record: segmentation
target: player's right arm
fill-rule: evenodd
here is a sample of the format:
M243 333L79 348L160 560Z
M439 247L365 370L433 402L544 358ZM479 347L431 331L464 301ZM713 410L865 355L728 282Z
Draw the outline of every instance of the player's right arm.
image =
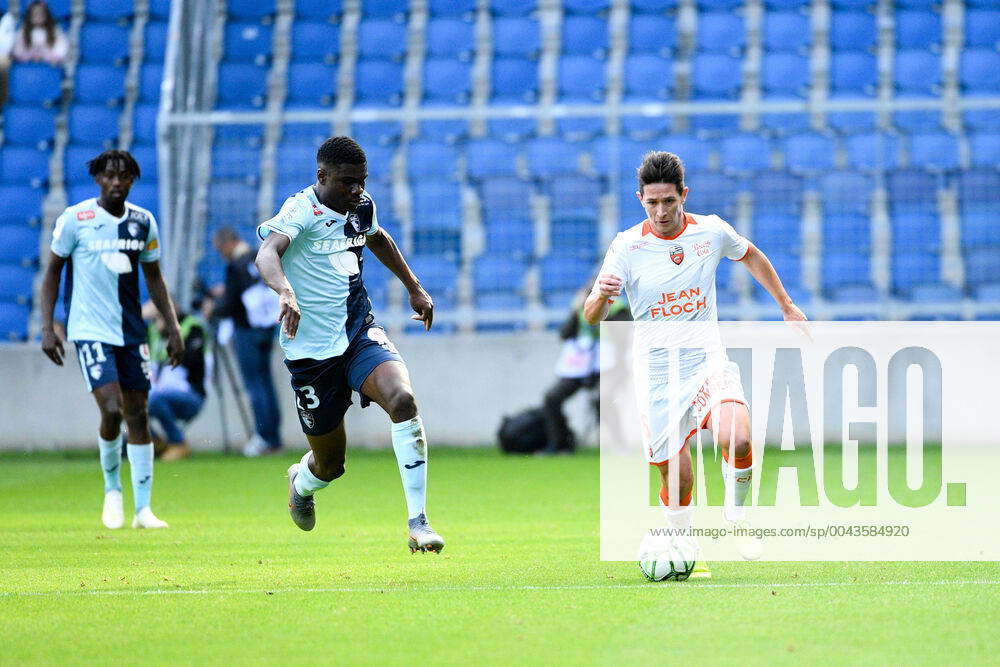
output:
M592 327L607 317L611 301L616 297L621 296L628 269L625 258L624 243L619 235L612 242L606 254L605 258L594 285L584 304L584 318Z
M58 294L61 277L61 273L67 259L51 251L44 276L41 295L42 335L41 345L44 353L57 365L63 365L64 349L63 342L55 331L53 319L54 307Z
M300 313L294 291L283 270L281 258L291 243L291 239L283 233L271 233L266 237L257 254L255 262L259 272L266 285L278 294L280 307L278 322L282 323L284 332L289 339L293 339L297 333L300 317Z

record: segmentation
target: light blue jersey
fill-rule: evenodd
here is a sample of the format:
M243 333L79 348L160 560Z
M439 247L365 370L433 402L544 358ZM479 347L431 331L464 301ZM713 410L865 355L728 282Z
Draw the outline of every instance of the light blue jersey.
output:
M97 204L97 198L90 198L66 209L56 222L51 245L51 251L67 260L65 293L68 339L75 341L97 341L117 346L138 344L146 341L146 327L141 315L139 284L139 262L152 262L160 259L157 225L153 215L147 210L126 202L124 215L118 219Z
M337 213L319 202L311 185L310 186L286 199L278 215L258 226L258 234L263 240L273 231L287 236L292 241L281 259L284 272L296 295L301 317L296 337L290 340L281 329L279 341L287 359L325 359L342 355L354 334L359 330L371 313L371 304L362 281L363 253L366 237L379 231L375 204L371 196L365 191L357 209L346 214Z

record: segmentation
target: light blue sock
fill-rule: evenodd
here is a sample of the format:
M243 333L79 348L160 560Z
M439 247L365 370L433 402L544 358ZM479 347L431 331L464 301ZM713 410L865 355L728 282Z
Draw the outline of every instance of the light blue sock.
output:
M427 460L427 450L426 439L421 418L417 416L412 419L399 423L393 423L391 427L391 436L393 448L397 459L408 510L408 519L414 519L425 511Z
M154 452L152 444L129 444L127 446L127 453L130 465L135 507L136 512L150 505L151 493L153 481L153 464Z
M298 472L294 481L294 486L297 493L301 496L309 496L313 495L315 491L327 487L330 482L319 479L310 470L308 463L313 453L309 451L301 458Z
M122 437L120 434L116 439L109 441L104 440L99 436L98 441L100 456L100 460L103 473L105 493L114 490L121 491L120 470Z

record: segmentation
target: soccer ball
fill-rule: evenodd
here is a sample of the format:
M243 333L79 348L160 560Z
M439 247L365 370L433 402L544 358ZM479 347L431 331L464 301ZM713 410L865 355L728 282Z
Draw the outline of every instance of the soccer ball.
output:
M675 540L651 535L646 537L640 547L639 566L644 576L651 581L684 581L689 577L694 568L697 554L697 546L691 541Z

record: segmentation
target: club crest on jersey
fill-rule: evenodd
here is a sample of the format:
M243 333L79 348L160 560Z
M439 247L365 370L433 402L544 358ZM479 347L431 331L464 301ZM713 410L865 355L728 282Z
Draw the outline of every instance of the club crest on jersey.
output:
M313 214L314 216L318 217L322 215L322 213L315 204L312 204L312 208Z
M315 424L315 419L312 413L308 410L300 409L299 411L300 417L303 423L306 427L310 429L314 428Z
M128 232L131 237L137 236L139 232L139 225L133 222L129 222L127 225Z
M680 265L684 259L684 251L683 247L677 244L675 244L670 247L670 258L676 265Z

